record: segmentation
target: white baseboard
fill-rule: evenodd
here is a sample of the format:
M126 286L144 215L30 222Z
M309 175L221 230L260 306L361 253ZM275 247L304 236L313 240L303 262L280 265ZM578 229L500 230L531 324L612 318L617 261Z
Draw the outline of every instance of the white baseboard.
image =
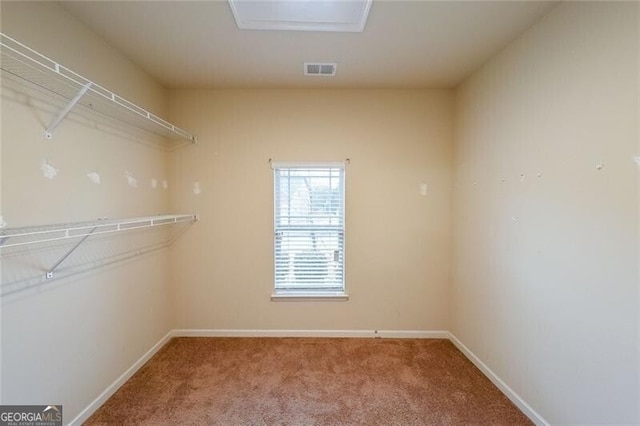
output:
M430 338L448 339L450 334L446 331L415 331L393 330L265 330L211 329L207 330L197 329L178 329L173 331L173 337L313 337L336 338Z
M92 402L83 410L70 422L68 424L71 426L80 426L85 421L101 406L130 378L155 354L170 340L174 331L170 331L148 351L141 357L128 369L110 385Z
M449 339L449 335L448 331L436 330L431 331L409 330L374 330L374 337L385 338L400 338L423 339Z
M539 426L549 426L550 424L528 404L500 378L483 362L453 334L449 332L448 335L449 340L496 386L532 421Z
M173 335L175 337L331 337L335 338L340 337L350 337L354 338L361 337L373 337L372 331L366 330L287 330L233 329L176 329Z

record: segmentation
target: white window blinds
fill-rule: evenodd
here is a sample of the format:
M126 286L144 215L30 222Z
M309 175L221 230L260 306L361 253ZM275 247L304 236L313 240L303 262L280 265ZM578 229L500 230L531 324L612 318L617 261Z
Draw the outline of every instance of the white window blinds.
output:
M344 164L310 165L285 165L273 164L275 189L275 293L326 293L344 292Z

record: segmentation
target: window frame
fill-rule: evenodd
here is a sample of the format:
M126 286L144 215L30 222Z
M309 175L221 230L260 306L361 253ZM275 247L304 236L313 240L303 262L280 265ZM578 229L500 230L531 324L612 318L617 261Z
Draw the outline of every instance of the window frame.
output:
M318 301L322 300L333 301L346 301L349 297L346 291L346 275L345 270L346 258L346 223L346 162L316 162L312 163L298 162L272 162L271 166L273 174L273 215L273 261L274 268L271 301L302 301L307 300ZM342 250L341 265L342 272L341 277L341 289L329 288L324 289L320 287L316 289L285 289L277 287L277 263L278 239L283 227L278 225L278 209L280 205L278 198L279 172L283 170L291 170L295 169L308 170L318 169L326 170L339 168L341 176L340 189L341 227L338 231L341 235Z

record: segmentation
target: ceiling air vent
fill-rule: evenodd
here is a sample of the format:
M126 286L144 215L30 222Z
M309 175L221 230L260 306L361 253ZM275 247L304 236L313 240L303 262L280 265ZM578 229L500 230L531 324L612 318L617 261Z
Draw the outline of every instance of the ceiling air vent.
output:
M313 76L335 76L336 74L337 63L304 63L304 75Z

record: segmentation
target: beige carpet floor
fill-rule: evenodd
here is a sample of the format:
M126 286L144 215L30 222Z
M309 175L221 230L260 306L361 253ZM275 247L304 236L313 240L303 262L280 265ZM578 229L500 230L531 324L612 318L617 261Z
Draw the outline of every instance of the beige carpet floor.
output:
M448 340L430 339L340 339L318 338L174 338L113 395L85 424L94 425L419 425L531 425L530 421L473 365Z

